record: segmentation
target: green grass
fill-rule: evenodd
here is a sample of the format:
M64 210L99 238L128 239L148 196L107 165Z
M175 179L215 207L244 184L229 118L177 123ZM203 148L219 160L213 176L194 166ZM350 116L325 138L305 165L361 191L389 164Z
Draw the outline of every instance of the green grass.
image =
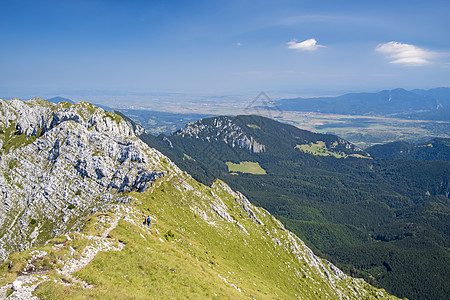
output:
M57 108L61 108L66 109L70 108L70 107L75 104L73 104L69 102L63 101L59 102L56 106Z
M191 160L195 161L193 158L188 155L184 153L183 154L183 161L184 159Z
M303 299L338 299L336 288L325 282L326 276L306 262L307 252L302 252L300 259L290 251L292 246L288 234L272 216L257 208L253 208L254 212L264 225L255 224L236 201L234 197L219 186L220 181L211 189L191 179L174 177L170 180L159 179L144 194L132 193L136 200L127 208L128 212L118 214L120 220L116 228L109 233L108 238L117 245L119 241L125 245L121 251L100 252L88 265L72 275L94 286L86 290L76 283L70 286L61 284L71 280L57 273L54 269L62 266L61 262L80 255L84 248L94 243L84 235L100 236L110 225L99 220L116 216L112 212L100 213L88 218L81 234L70 234L71 241L62 235L54 239L41 248L49 253L37 263L45 271L49 281L40 284L35 293L40 299L184 299L188 298L199 299L293 299L299 297ZM30 257L31 249L23 252L12 254L5 264L0 265L1 284L12 282ZM335 283L353 299L375 299L378 290L360 281L347 278ZM226 211L247 230L248 235L236 223L223 220L210 206L218 201L219 196ZM151 229L141 224L141 217L150 214L153 220ZM364 294L353 294L353 290L357 285L366 289ZM192 186L193 190L183 189L182 180ZM8 269L8 261L13 261L12 268ZM135 213L130 213L130 208L134 208ZM53 245L62 245L56 250ZM304 250L300 244L300 252Z
M337 158L344 158L348 156L342 153L337 153L329 150L326 146L325 142L321 141L317 141L317 143L313 143L300 145L295 146L295 148L306 153L308 153L317 156L333 156Z
M16 124L11 124L8 128L4 128L2 129L3 133L0 133L0 139L4 141L3 142L2 148L0 153L6 154L22 146L28 145L29 144L33 142L36 138L35 136L27 137L27 135L25 134L17 135ZM40 132L38 132L39 136Z
M253 129L262 129L257 125L251 124L247 124L247 126Z
M348 156L357 158L372 159L371 157L366 156L359 154L349 154Z
M448 130L449 122L443 122L437 123L434 121L420 120L422 121L360 115L343 115L320 113L307 113L285 111L281 119L282 121L298 127L320 133L328 133L335 134L357 145L362 148L366 148L377 144L390 142L398 140L413 141L419 141L425 137L435 136L436 137L450 137Z
M255 162L245 161L238 164L237 164L230 162L225 162L228 167L228 171L231 172L237 172L255 174L266 174L266 171L260 166L258 162Z

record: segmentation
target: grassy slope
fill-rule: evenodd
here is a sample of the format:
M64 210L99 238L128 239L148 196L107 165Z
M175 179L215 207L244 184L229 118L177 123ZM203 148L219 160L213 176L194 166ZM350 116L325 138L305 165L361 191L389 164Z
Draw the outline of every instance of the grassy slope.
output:
M332 136L317 136L312 133L300 131L274 121L250 116L239 118L241 128L245 128L248 136L267 146L267 152L254 154L244 150L229 147L223 143L210 143L170 137L175 149L167 149L163 143L148 142L169 156L197 179L207 183L213 178L219 177L236 189L241 191L254 203L267 209L282 220L286 226L316 250L326 253L340 264L348 264L362 272L358 276L374 276L380 285L399 295L416 299L439 298L448 294L448 286L440 283L449 276L439 266L448 266L448 198L442 196L448 189L448 163L405 161L387 162L375 159L338 159L308 154L295 148L296 144L315 145L325 143L327 149L331 149L335 141ZM264 176L240 173L236 176L229 175L225 161L257 161L268 173ZM401 259L387 255L385 259L374 262L375 266L389 271L388 275L373 271L373 266L362 263L370 260L381 248ZM185 146L181 150L196 161L182 160L176 158L177 144ZM433 241L426 244L428 252L422 252L419 246L425 240ZM441 279L425 282L420 278L436 276ZM359 246L358 255L354 255L354 246ZM384 264L390 264L392 268L386 268ZM213 150L211 154L203 149ZM431 195L427 196L428 189Z
M258 162L254 162L244 161L237 164L230 162L225 162L228 167L229 172L237 172L255 174L266 174L266 171L260 166Z
M292 234L284 230L280 223L261 209L252 209L265 225L253 223L231 195L219 186L219 181L212 190L191 179L174 176L170 180L163 178L145 193L132 195L137 199L130 207L122 206L122 212L115 214L121 218L116 228L109 233L108 238L113 244L124 243L125 247L120 251L101 252L84 268L73 274L78 278L92 285L93 289L85 289L77 284L71 285L72 279L56 273L53 269L62 267L62 262L77 256L88 245L93 243L86 235L99 235L108 225L99 221L106 216L115 217L111 212L91 217L81 234L72 234L70 242L64 235L51 241L41 249L49 253L35 263L36 269L42 269L49 280L41 284L36 291L37 296L44 299L77 298L131 299L160 298L164 299L183 298L224 298L237 299L253 297L259 299L274 298L291 299L299 296L303 299L338 299L337 289L341 290L351 298L358 299L382 298L378 290L359 280L343 277L334 288L319 267L312 267L310 258L299 240L300 259L288 249L294 247ZM8 270L8 262L0 266L1 285L12 281L24 267L31 254L29 250L11 255L12 268ZM220 203L214 195L219 196L223 201L225 210L247 230L248 235L234 222L229 222L218 216L211 208L212 203ZM141 215L151 215L155 221L151 229L141 224ZM54 245L62 246L58 250Z
M298 145L295 148L307 153L317 156L333 156L337 158L348 157L344 154L342 153L336 153L327 149L325 142L321 141L316 142L318 143L312 143L308 144Z

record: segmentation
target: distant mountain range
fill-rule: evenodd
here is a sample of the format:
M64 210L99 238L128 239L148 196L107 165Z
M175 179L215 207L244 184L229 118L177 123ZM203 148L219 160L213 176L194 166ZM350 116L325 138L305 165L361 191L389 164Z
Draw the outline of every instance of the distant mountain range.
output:
M384 90L377 93L351 93L335 97L299 98L277 100L277 104L281 110L292 111L317 112L339 114L364 115L372 115L393 116L401 118L436 120L450 120L450 88L441 87L427 90L417 89L409 91L400 88L391 90Z

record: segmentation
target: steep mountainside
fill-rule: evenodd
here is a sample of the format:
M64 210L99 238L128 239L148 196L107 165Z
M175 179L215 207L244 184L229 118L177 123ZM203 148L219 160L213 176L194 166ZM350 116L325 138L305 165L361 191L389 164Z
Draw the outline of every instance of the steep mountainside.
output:
M265 152L265 146L255 141L252 136L248 137L243 131L243 130L239 125L234 123L231 118L225 117L218 117L216 118L203 119L193 123L188 124L186 127L177 131L172 135L184 138L187 137L201 140L202 141L222 141L233 148L237 147L246 149L254 153Z
M121 118L84 102L74 105L65 102L55 105L40 99L35 99L25 102L16 99L11 101L0 100L0 133L1 152L0 167L0 192L1 196L0 211L0 258L5 259L10 252L29 248L61 233L76 229L84 223L82 219L116 201L126 201L121 193L133 190L143 190L147 183L164 174L166 168L162 162L162 155L144 145Z
M313 111L326 113L345 114L364 115L368 114L373 115L382 115L387 116L392 115L409 118L439 120L450 120L450 88L438 88L427 90L417 90L407 91L403 89L386 90L375 93L352 93L334 97L303 98L287 99L278 100L279 109L295 111Z
M324 149L334 154L344 156L356 154L368 156L364 151L348 142L333 135L316 134L305 130L301 130L295 127L277 122L267 118L263 118L255 116L247 116L229 117L223 116L204 119L189 124L185 127L173 133L171 139L177 140L178 136L184 139L195 139L210 142L218 142L222 141L232 148L246 149L253 153L267 152L277 156L277 153L289 152L294 153L296 147L309 146L320 141L324 143ZM284 139L278 139L281 135Z
M437 160L450 161L450 139L440 138L435 138L425 143L415 144L404 142L395 142L372 146L365 151L376 157L384 159L398 159L421 160Z
M240 299L244 298L315 299L396 299L383 291L372 287L363 281L349 277L328 262L318 258L294 235L285 229L282 224L264 210L253 206L239 193L233 192L224 182L216 181L211 188L201 185L187 175L172 173L158 180L143 193L130 195L132 199L129 205L119 204L110 210L92 216L80 233L61 235L50 241L43 247L14 254L0 268L5 277L1 282L0 292L10 293L10 297L28 298L33 294L43 299L80 298L93 298L148 299L223 298ZM154 223L151 228L141 224L141 215L151 214Z
M204 118L169 136L161 135L157 137L143 133L138 137L170 157L175 163L201 181L209 184L216 178L222 179L233 188L241 191L254 203L262 206L275 215L315 250L324 253L347 269L349 273L358 274L386 288L397 295L414 299L439 299L450 292L448 280L450 233L450 201L449 196L450 163L430 161L385 161L373 158L366 152L336 136L317 134L261 117L251 116ZM259 152L253 151L257 144Z
M84 102L73 105L67 103L51 104L40 99L34 99L26 102L1 100L3 147L1 157L0 185L2 198L1 244L4 263L0 266L0 297L12 299L31 299L35 296L44 299L79 298L245 298L269 298L392 299L385 291L376 289L361 280L348 277L330 263L315 256L307 246L265 210L254 206L242 195L217 179L211 187L204 186L182 171L167 158L135 137L131 127L118 116ZM153 222L151 229L142 223L142 216L151 215Z

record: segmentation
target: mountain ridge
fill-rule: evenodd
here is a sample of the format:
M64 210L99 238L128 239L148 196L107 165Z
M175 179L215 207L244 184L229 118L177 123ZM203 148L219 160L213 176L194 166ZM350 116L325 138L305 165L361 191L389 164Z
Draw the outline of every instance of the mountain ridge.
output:
M9 257L0 267L0 293L9 298L41 298L130 297L151 298L155 296L182 298L187 296L215 298L268 297L322 297L338 299L380 298L395 299L383 290L373 288L362 280L348 277L330 263L315 256L308 247L265 210L254 206L240 193L234 191L223 182L217 179L211 187L199 183L156 150L147 146L134 135L133 129L120 117L84 102L73 104L62 102L55 106L37 99L27 103L1 101L1 119L11 132L2 131L1 139L7 138L16 144L3 150L0 163L0 175L3 200L0 207L6 213L1 220L2 258ZM151 215L154 223L150 229L142 224L142 215ZM26 240L35 233L36 240ZM42 118L26 118L27 114ZM44 225L42 220L51 220Z
M398 159L421 160L437 160L450 161L450 139L442 138L434 138L424 143L416 144L400 141L377 145L367 148L366 151L377 157L384 159Z
M336 136L315 134L262 117L252 116L217 117L221 120L235 120L246 136L265 146L265 151L256 153L225 139L213 119L202 120L198 126L187 125L188 131L196 134L182 136L183 129L170 136L153 136L145 133L139 136L145 142L169 156L176 164L202 182L209 184L216 178L222 179L234 189L240 190L254 203L270 211L318 253L322 253L350 272L376 282L395 294L413 299L440 298L448 292L445 280L449 254L448 216L450 206L448 201L450 164L444 161L387 161L371 157L363 149L352 148L351 144ZM426 265L437 271L421 267ZM205 124L211 124L210 128L204 128Z
M280 109L290 111L313 111L327 113L350 115L371 115L394 116L400 118L425 119L434 120L449 120L450 113L450 88L443 87L427 90L419 90L419 89L408 91L401 88L390 90L385 90L375 93L351 93L333 97L301 98L283 99L276 101Z
M58 96L57 97L53 97L48 99L46 99L46 101L57 104L60 102L67 102L73 104L75 104L75 102L67 98L62 97Z
M162 156L155 151L142 151L144 144L137 138L125 122L113 115L84 102L72 105L66 102L54 105L36 98L29 102L7 101L1 100L2 110L1 121L5 129L1 136L9 142L3 145L1 154L0 169L0 186L2 197L0 208L2 212L1 222L2 226L0 244L2 260L12 250L26 249L38 241L42 241L64 229L79 226L78 218L82 215L86 216L90 210L101 208L92 200L86 199L87 194L91 194L92 198L107 206L109 202L122 201L119 193L131 189L144 189L147 183L162 175L165 170L159 161ZM42 215L34 215L40 211L39 207L49 207ZM115 189L116 195L102 192ZM44 215L48 221L39 221ZM36 103L44 104L39 107ZM130 171L131 166L136 167Z

